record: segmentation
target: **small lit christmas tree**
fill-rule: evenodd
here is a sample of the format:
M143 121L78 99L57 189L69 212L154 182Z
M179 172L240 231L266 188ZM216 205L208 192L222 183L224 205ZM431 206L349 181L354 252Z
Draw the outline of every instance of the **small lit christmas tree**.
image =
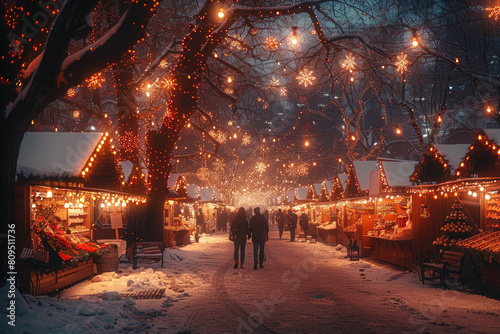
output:
M473 231L473 227L469 225L465 209L461 203L457 199L453 204L449 215L445 218L444 224L440 229L444 234L435 241L433 243L434 245L448 249L454 246L458 242L469 237L471 232Z

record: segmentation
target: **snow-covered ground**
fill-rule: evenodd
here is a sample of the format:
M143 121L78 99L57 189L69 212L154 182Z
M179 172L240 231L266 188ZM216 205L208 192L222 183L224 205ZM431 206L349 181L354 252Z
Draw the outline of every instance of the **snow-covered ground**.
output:
M265 270L253 271L249 259L245 269L232 270L232 244L224 233L203 236L198 242L181 248L166 250L164 269L157 263L138 263L143 266L133 271L130 263L120 263L119 271L97 275L63 290L53 297L17 296L16 301L16 327L8 326L3 314L0 333L174 333L182 331L202 332L251 332L248 326L242 331L240 326L227 329L228 325L205 319L196 317L204 308L217 309L219 301L225 301L229 304L238 299L238 289L244 290L244 286L255 283L256 276L272 272L267 266L279 261L278 250L291 248L299 254L313 254L315 263L308 267L314 269L321 265L332 268L349 282L365 288L373 299L380 298L389 307L414 314L416 318L408 320L416 331L424 332L433 328L428 326L429 321L438 325L447 312L461 317L468 323L481 322L477 332L500 332L500 301L494 298L485 297L457 289L443 290L432 284L421 285L416 273L411 273L377 262L366 260L352 262L346 261L344 248L319 243L313 244L300 242L290 243L276 239L268 242L269 255ZM150 299L134 300L129 297L123 299L120 294L153 289L166 289L163 299ZM332 307L333 295L329 305L330 292L314 293L311 303L315 307ZM242 315L251 313L253 294L249 293L235 308L240 308ZM272 322L266 327L260 327L256 332L292 332L296 330L279 327ZM381 320L380 328L373 327L374 332L383 332L384 325ZM463 328L459 321L453 321L456 327L451 332ZM315 276L320 280L321 275L311 275L307 279L310 285ZM251 257L251 243L247 247L247 259ZM339 291L348 283L337 282ZM274 313L268 313L269 318L277 315L278 310L273 308ZM220 300L210 300L210 296L220 296ZM370 289L376 289L379 293L370 294ZM450 331L447 323L442 331ZM321 291L321 287L316 287L312 291ZM1 291L1 297L6 296L6 291ZM227 311L221 305L221 313ZM296 258L297 263L301 263L302 259ZM261 282L267 285L273 282ZM280 272L277 277L284 277Z

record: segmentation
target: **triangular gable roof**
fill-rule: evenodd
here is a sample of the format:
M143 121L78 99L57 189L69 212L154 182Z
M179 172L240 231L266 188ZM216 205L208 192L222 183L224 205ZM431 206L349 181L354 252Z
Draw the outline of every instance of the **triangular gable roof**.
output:
M400 187L406 187L411 186L410 177L413 173L418 162L416 161L382 161L383 168L388 184L389 188Z
M491 140L493 140L496 144L500 145L500 129L483 129L483 130L488 138Z
M211 188L201 188L200 191L200 197L201 201L212 201L213 199L213 188L209 187Z
M344 191L347 185L347 181L349 177L349 175L347 174L338 174L337 176L339 179L340 183L342 186L342 187Z
M17 174L22 174L26 177L32 176L41 177L79 177L88 159L99 144L103 133L97 132L88 132L84 133L76 132L27 132L24 136L20 149L17 165Z
M454 174L456 169L459 167L460 163L464 160L467 153L470 147L470 144L436 144L434 146L438 152L440 154L448 161L450 168L451 173Z
M369 179L370 173L372 169L376 169L377 161L353 161L353 164L360 188L363 192L369 190Z
M325 180L325 183L327 190L328 193L332 193L330 192L332 191L335 180L333 179L329 180Z
M306 187L300 187L298 188L297 189L297 200L306 200L307 198L308 188Z
M124 175L124 179L127 180L128 180L133 170L133 164L131 161L127 160L125 161L118 162Z
M174 190L177 182L180 176L180 174L178 173L171 173L168 178L167 182L167 186L171 189Z
M187 188L188 197L195 198L197 198L197 192L198 186L196 185L188 185Z
M316 196L319 196L321 194L322 184L323 183L314 183L313 186L313 188L316 194Z

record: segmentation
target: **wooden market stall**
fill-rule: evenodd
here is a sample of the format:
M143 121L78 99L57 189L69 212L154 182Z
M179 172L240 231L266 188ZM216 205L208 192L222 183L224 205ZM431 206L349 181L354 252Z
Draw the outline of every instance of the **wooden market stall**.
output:
M175 173L169 175L168 186L173 191L172 196L166 199L164 206L164 235L163 240L165 248L188 245L191 241L191 234L196 231L194 205L196 199L188 196L186 178L182 175Z
M110 227L116 222L117 229L127 221L128 202L133 198L118 191L122 187L123 176L116 160L112 138L106 133L34 133L30 132L25 135L19 154L15 195L16 250L20 265L18 270L22 291L33 294L44 294L82 279L103 268L93 269L93 259L108 253L112 247L103 247L93 242L97 237L95 228L96 222L109 223ZM113 240L119 230L113 230ZM116 265L118 264L118 254L116 254ZM84 254L91 254L90 258Z
M362 231L357 230L362 236L361 243L364 256L372 252L375 259L394 264L407 268L413 268L413 254L412 247L410 197L405 194L407 188L411 186L410 176L413 172L417 162L389 159L379 159L380 172L376 173L372 171L370 182L370 196L379 196L375 201L375 219L365 218L367 222L363 222Z

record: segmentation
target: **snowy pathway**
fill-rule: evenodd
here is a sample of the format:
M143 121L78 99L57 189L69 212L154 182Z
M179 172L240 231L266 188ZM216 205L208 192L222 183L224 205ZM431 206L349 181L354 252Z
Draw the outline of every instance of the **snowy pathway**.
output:
M156 263L132 271L130 264L121 263L119 273L105 273L60 292L63 301L44 298L39 306L31 299L31 310L19 319L19 329L34 333L176 333L181 331L196 333L329 333L416 333L420 332L443 333L500 333L500 301L478 295L452 290L443 290L432 284L421 285L416 274L395 269L383 264L370 261L349 262L341 252L331 245L300 242L290 243L286 231L283 240L278 239L276 230L272 229L266 248L267 261L264 269L252 270L252 243L247 244L247 259L245 269L232 269L232 244L222 232L202 237L200 243L166 251L164 270ZM119 299L119 294L101 293L116 291L120 293L157 289L166 288L165 298L144 300Z

